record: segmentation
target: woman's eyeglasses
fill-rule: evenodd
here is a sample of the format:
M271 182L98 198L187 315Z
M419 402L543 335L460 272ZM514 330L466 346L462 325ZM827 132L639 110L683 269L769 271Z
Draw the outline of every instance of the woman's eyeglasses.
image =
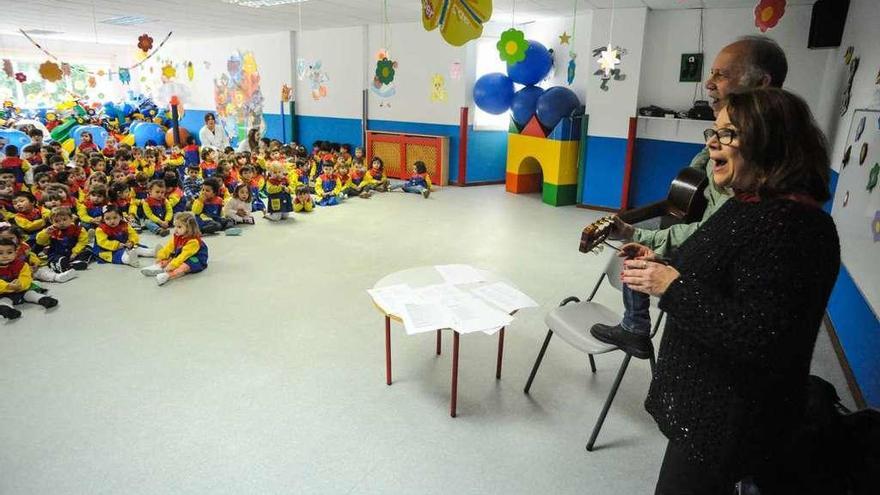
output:
M706 142L710 141L713 137L717 138L718 142L723 145L730 145L737 136L737 132L735 130L727 128L716 129L712 128L707 128L703 133Z

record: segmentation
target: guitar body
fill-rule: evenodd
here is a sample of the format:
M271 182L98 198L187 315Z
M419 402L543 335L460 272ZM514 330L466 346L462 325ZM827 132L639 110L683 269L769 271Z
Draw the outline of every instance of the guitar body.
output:
M679 172L672 182L665 200L623 212L618 215L620 219L627 223L632 224L659 217L665 217L660 226L664 228L675 223L689 223L699 220L702 216L707 204L704 191L708 184L708 179L704 170L687 167ZM606 240L613 227L613 216L608 216L601 219L583 229L579 250L585 253L590 252Z

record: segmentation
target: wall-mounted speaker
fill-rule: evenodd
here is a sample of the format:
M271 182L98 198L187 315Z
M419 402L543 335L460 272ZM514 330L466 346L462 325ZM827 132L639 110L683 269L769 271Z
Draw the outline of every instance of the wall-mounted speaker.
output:
M845 24L850 0L819 0L813 5L808 44L808 48L821 48L836 47L840 46Z

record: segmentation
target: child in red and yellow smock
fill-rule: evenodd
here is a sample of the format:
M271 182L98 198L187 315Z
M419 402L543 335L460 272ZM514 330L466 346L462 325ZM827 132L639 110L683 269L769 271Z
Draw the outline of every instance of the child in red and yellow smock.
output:
M49 217L51 224L36 235L36 243L43 248L46 255L49 267L56 273L63 273L71 269L78 270L86 270L93 257L92 250L88 248L88 233L86 229L74 222L75 218L69 208L60 206L53 209Z
M95 231L95 239L94 250L99 264L107 263L128 265L134 267L139 267L139 257L155 257L155 248L148 248L139 244L139 237L137 233L124 219L118 207L111 205L106 207L101 223Z
M156 253L157 263L141 270L143 275L155 277L157 284L161 286L173 279L179 278L187 274L200 272L207 268L208 262L208 247L201 238L201 233L195 217L192 213L184 212L174 215L174 234L171 240Z
M46 221L40 209L36 204L36 200L32 194L24 191L20 191L13 196L13 205L15 209L15 214L10 220L15 225L24 232L27 237L27 241L31 246L35 246L35 239L36 233L46 227Z
M374 157L371 162L371 166L367 173L367 180L372 189L378 191L383 192L388 191L389 181L384 171L384 163L380 157Z
M27 302L38 304L48 309L57 306L58 300L52 297L43 295L31 289L31 285L33 280L30 266L25 259L19 255L19 247L14 240L6 238L0 238L0 315L7 319L15 319L21 317L21 312L12 306Z

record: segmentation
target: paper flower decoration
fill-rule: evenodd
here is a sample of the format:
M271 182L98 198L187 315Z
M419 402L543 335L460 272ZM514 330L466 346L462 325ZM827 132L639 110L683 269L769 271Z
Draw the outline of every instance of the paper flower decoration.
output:
M600 90L608 91L608 83L611 79L618 80L622 80L626 78L618 66L621 62L621 56L625 55L626 51L618 46L614 46L610 45L597 48L593 50L593 56L597 58L599 69L593 73L601 78Z
M525 40L523 31L512 28L502 32L500 39L496 45L501 60L511 65L515 64L524 60L526 55L526 51L529 46L528 42Z
M167 79L172 79L176 77L176 69L170 63L166 63L162 68L162 76Z
M15 78L19 83L23 83L27 81L27 77L24 73L20 72L16 73L15 74Z
M187 62L186 67L187 73L187 77L189 81L193 81L194 77L194 67L192 62L190 61L191 62Z
M131 77L129 69L120 67L118 70L119 78L121 83L124 84L129 84L131 80Z
M374 81L377 81L382 84L390 84L394 79L397 63L387 58L377 61Z
M39 70L39 74L46 80L50 82L54 82L60 80L63 75L61 68L55 63L51 61L46 61L40 65Z
M761 32L765 32L769 29L775 27L785 12L786 0L760 0L754 9L755 19L755 26L759 28Z
M138 43L137 47L143 52L149 52L153 47L154 39L147 34L142 34L138 39Z
M377 60L381 60L387 58L389 58L388 51L383 48L378 50L375 56Z
M12 63L10 59L3 59L3 71L9 78L13 78L15 74L14 71Z
M492 0L422 0L422 24L427 31L431 31L439 27L442 36L447 43L456 46L460 46L480 36L483 30L483 24L491 18L492 10Z

